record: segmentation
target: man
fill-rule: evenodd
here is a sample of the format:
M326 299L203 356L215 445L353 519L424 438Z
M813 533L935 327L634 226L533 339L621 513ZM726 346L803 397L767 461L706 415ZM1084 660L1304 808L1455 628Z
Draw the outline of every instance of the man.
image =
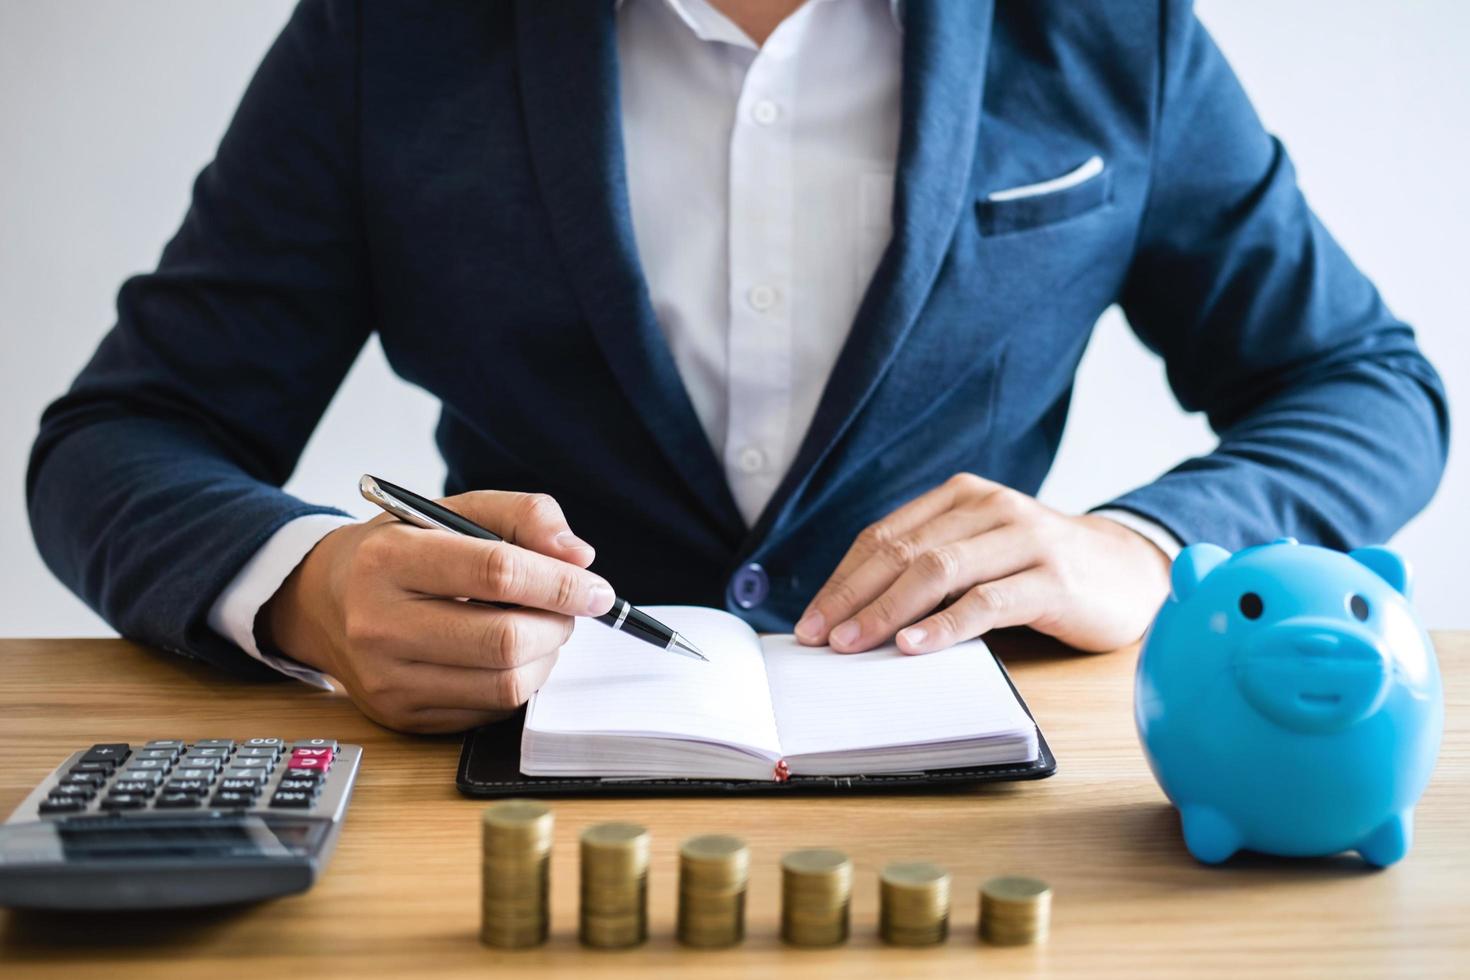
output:
M35 537L51 568L125 634L238 671L336 677L368 715L396 729L443 732L479 723L522 702L545 678L576 617L605 612L615 586L634 601L724 604L756 625L849 653L890 640L917 654L1002 626L1028 625L1082 649L1111 649L1138 638L1166 591L1169 556L1181 543L1208 540L1233 548L1287 534L1341 548L1385 539L1432 495L1447 450L1444 390L1412 339L1305 206L1282 146L1267 135L1188 3L935 0L453 0L363 4L306 0L263 63L158 270L122 287L118 322L71 390L45 414L27 482ZM451 505L509 539L498 545L344 516L279 491L336 386L373 329L398 373L438 395ZM1207 414L1221 445L1087 516L1060 515L1032 500L1061 438L1075 368L1097 316L1116 301L1144 342L1162 355L1181 405ZM510 610L458 602L463 596L516 604Z

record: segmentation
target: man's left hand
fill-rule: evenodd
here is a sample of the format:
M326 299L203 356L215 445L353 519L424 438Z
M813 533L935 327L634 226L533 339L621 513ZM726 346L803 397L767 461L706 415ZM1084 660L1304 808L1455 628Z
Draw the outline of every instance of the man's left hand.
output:
M1064 515L1019 492L970 474L959 474L864 530L795 626L798 639L809 646L827 643L839 653L861 652L895 639L903 653L929 653L1000 627L1027 626L1081 650L1100 651L1119 648L1138 640L1168 594L1170 559L1154 544L1136 532L1099 515Z

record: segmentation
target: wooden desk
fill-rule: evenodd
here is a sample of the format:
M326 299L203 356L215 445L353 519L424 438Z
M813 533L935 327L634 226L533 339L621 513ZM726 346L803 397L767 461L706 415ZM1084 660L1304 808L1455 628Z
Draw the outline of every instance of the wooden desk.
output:
M65 917L0 912L0 976L18 977L391 976L722 976L1189 975L1464 975L1470 960L1470 632L1436 638L1446 684L1448 728L1436 776L1418 811L1418 839L1408 860L1386 871L1368 871L1355 857L1289 862L1237 858L1222 869L1196 865L1182 847L1177 820L1147 771L1131 722L1132 654L1077 658L1035 648L1005 649L1006 659L1060 759L1060 772L1050 780L964 793L921 796L569 801L556 804L553 940L542 949L512 954L479 945L479 803L460 798L452 786L458 740L395 736L365 721L345 699L293 685L241 685L202 667L118 641L0 641L0 814L5 815L68 751L95 741L139 741L153 737L327 736L365 745L363 768L340 844L323 880L305 895L250 908L187 914ZM653 829L652 939L638 951L585 951L575 941L576 833L589 822L616 818L644 821ZM748 941L732 951L684 950L672 938L677 841L695 832L718 830L745 835L753 850ZM855 860L854 937L848 946L828 951L790 950L777 939L780 852L814 843L847 849ZM956 895L951 939L943 947L913 951L881 947L874 935L877 867L900 857L933 858L953 871ZM1052 939L1043 947L1006 950L979 945L973 935L980 878L1011 870L1049 879L1056 891Z

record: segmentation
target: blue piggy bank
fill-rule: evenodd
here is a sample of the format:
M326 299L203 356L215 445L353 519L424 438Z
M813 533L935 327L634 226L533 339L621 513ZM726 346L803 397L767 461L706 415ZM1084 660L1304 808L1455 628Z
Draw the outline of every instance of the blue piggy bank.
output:
M1413 808L1431 776L1443 729L1443 700L1438 668L1431 642L1409 608L1409 569L1395 552L1378 546L1345 553L1284 540L1232 554L1212 544L1184 548L1173 565L1171 594L1144 639L1136 679L1134 717L1155 778L1180 813L1186 847L1201 862L1220 863L1242 848L1282 856L1321 856L1354 849L1372 865L1386 866L1403 858L1411 845Z

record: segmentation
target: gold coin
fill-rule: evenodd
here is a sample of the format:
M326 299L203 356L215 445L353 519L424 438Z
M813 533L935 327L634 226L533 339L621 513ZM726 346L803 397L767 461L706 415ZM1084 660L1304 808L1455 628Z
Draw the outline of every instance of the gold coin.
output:
M786 853L782 860L783 872L793 876L826 878L830 876L850 876L852 867L844 852L828 849L804 849Z
M512 799L499 802L485 809L482 816L484 845L487 852L504 850L513 852L528 847L543 849L549 847L554 825L554 818L549 808L534 800Z

